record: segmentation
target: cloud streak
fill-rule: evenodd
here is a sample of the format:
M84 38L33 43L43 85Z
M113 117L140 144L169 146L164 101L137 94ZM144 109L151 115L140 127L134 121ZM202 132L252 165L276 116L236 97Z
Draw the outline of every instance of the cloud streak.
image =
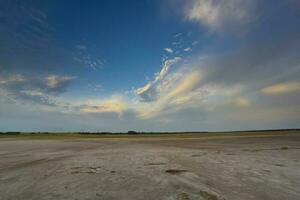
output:
M267 95L282 95L290 93L299 93L300 91L300 82L285 82L287 83L282 83L276 84L266 87L261 90L262 92L263 93Z

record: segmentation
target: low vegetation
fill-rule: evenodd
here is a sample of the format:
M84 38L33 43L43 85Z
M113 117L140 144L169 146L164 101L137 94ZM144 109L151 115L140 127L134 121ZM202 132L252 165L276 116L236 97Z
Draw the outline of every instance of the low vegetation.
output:
M35 139L89 139L98 138L145 138L149 137L153 138L157 137L158 138L170 138L174 139L179 138L184 138L188 139L197 138L209 139L218 138L225 138L248 137L259 137L280 136L291 135L300 133L300 129L293 129L291 130L279 130L271 131L267 130L257 131L245 131L223 132L139 132L135 131L121 132L17 132L19 131L11 132L0 132L0 138L12 138ZM285 150L289 147L282 147L281 150Z

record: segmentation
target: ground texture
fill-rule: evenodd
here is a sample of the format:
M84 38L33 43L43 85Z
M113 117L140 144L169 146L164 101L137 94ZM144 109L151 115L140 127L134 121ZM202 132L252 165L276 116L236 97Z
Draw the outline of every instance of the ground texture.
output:
M251 200L300 200L300 133L291 134L274 134L245 136L223 136L205 137L194 135L184 136L146 137L137 137L78 139L35 139L5 138L0 139L0 200L55 200L59 199L86 200L104 199L141 200L153 199L180 200Z

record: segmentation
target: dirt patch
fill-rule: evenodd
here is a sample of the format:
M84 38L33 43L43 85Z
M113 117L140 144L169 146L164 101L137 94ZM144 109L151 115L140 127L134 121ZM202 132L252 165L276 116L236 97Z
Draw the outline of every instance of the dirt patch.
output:
M199 157L204 156L208 153L203 153L199 154L193 154L192 157Z
M188 172L187 170L177 169L169 169L164 172L174 175L183 173Z
M148 163L144 165L147 166L152 166L161 165L165 165L167 163Z
M101 167L75 167L71 169L74 171L71 171L71 174L85 173L90 174L99 173L101 169Z
M215 195L206 191L201 191L199 192L202 197L206 200L219 200L219 198Z
M180 194L179 197L180 200L190 200L189 195L188 194L183 192L183 193Z
M275 164L275 166L284 167L286 166L282 164Z

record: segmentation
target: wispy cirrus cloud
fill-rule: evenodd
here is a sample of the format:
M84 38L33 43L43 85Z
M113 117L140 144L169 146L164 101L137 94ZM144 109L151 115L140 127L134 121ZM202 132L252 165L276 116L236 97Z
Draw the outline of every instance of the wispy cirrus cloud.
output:
M53 72L58 71L64 68L70 68L79 69L83 67L88 69L97 70L103 67L105 61L97 55L96 50L92 51L90 46L81 43L77 44L78 40L74 41L66 42L64 36L56 34L61 31L57 29L56 25L53 19L49 14L47 9L42 9L36 5L30 3L26 3L22 1L15 1L5 0L0 2L0 36L1 40L0 53L0 57L1 63L0 70L5 72L10 71L21 71L26 68L28 73L34 73L38 72L40 75L43 70ZM42 71L40 66L44 66Z
M104 61L101 59L97 57L91 55L89 48L85 45L81 44L79 44L75 46L74 59L76 61L81 65L82 65L85 67L89 68L93 70L97 70L102 68L104 65Z
M177 63L181 60L181 57L173 57L175 58L165 60L163 64L160 72L155 75L154 80L148 82L145 86L135 89L135 94L139 96L143 101L154 101L157 95L157 85L165 78L169 71L171 67Z

